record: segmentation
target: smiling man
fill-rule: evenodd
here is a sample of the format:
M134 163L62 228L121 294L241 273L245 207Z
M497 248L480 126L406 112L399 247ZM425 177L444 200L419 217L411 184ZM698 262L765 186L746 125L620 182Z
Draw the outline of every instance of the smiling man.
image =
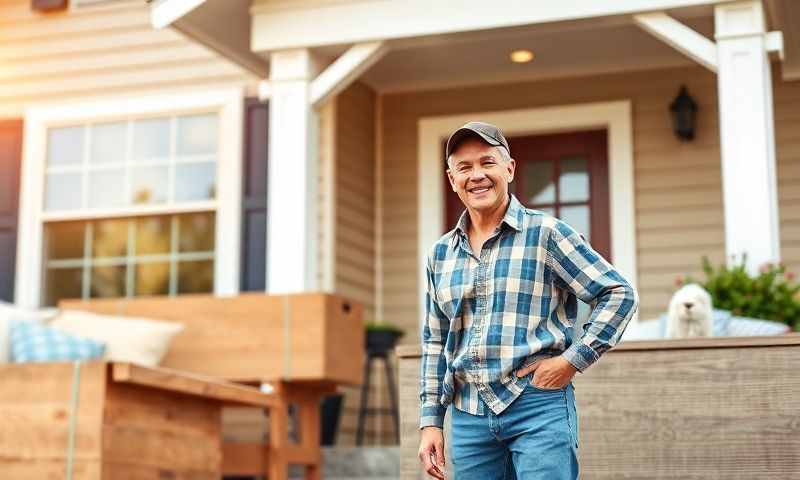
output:
M452 462L457 480L481 479L570 480L578 478L577 450L578 446L577 416L572 379L576 372L584 371L617 342L638 306L638 297L631 285L568 224L541 211L526 209L509 191L516 167L508 143L498 128L483 122L469 122L449 137L446 149L447 172L451 186L466 207L455 228L436 241L427 259L427 311L422 333L420 459L428 475L444 479L445 463L443 429L445 411L452 402ZM573 331L577 314L577 299L596 305L580 336L573 342Z

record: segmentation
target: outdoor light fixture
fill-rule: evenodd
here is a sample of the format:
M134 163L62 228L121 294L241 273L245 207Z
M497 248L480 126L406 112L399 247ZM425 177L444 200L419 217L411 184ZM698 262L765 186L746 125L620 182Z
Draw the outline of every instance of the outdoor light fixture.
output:
M534 54L529 50L516 50L510 53L510 57L511 61L515 63L525 63L529 62L534 58Z
M681 141L689 141L694 139L695 133L697 105L688 92L684 84L682 85L677 96L670 106L670 110L672 118L674 133Z

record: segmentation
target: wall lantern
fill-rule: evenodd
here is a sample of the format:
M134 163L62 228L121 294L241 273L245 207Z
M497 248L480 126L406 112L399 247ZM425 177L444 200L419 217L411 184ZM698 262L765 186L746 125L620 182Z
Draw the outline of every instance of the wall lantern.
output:
M682 85L677 96L670 106L674 133L681 141L689 141L693 139L695 135L697 104L688 93L685 85Z

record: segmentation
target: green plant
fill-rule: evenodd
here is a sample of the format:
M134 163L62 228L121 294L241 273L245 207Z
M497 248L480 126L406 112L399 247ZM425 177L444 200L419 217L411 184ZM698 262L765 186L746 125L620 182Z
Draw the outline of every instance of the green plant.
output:
M384 331L393 332L401 334L401 335L405 333L404 330L392 324L382 322L374 321L369 322L365 323L365 327L366 331Z
M702 256L702 268L706 277L706 281L699 281L689 277L679 277L675 283L679 286L688 283L697 283L704 287L712 296L714 307L730 311L733 315L777 321L784 323L796 330L800 330L800 287L793 272L787 271L785 265L769 263L762 265L757 276L751 276L746 269L746 255L742 255L741 262L736 263L734 258L731 266L721 265L715 268L706 256Z

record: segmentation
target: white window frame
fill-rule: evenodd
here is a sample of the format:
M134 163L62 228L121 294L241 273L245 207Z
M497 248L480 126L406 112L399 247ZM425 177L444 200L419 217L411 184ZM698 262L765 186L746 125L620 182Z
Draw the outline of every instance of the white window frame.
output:
M46 221L108 218L137 215L161 215L202 211L215 211L215 240L214 295L233 295L239 292L240 273L241 187L243 137L244 90L240 87L209 91L201 91L167 95L134 96L101 100L86 100L74 103L40 104L26 109L20 193L19 225L16 262L15 301L20 306L39 307L43 299L43 228ZM219 156L217 160L217 190L215 200L163 206L159 205L136 206L75 212L55 213L44 213L44 196L46 163L47 133L49 128L68 125L103 122L142 117L182 115L215 111L219 116Z
M480 120L499 125L506 136L550 133L601 128L606 128L608 132L608 153L611 237L612 263L633 285L637 286L637 273L633 157L632 109L630 100L615 101L514 110L473 113L421 118L418 122L418 159L419 163L418 202L418 216L419 318L424 320L425 304L425 267L427 256L433 245L445 231L444 218L444 179L445 171L441 150L442 143L455 129L472 120Z

